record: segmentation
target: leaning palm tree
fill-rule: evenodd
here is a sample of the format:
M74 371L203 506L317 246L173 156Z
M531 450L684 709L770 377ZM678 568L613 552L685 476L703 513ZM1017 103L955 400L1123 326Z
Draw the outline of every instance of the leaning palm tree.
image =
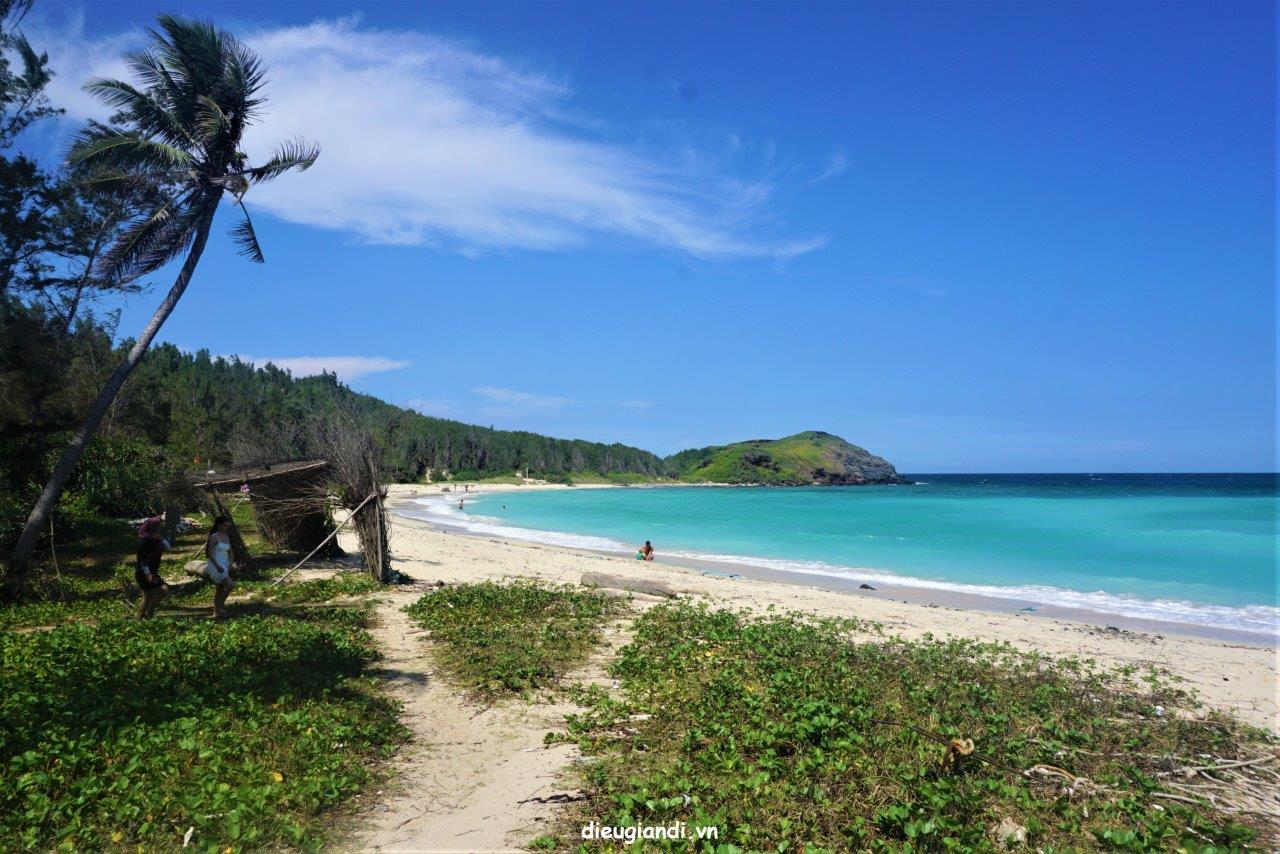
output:
M126 282L150 273L186 253L176 280L122 363L115 369L50 476L10 557L6 586L14 593L26 580L33 549L66 482L123 383L138 364L187 287L203 251L219 204L226 194L243 215L231 232L243 255L260 264L264 258L243 200L251 185L270 180L291 169L307 170L319 154L318 148L297 139L277 147L269 161L251 168L240 148L243 133L261 111L264 68L258 57L238 40L209 23L168 15L159 17L148 46L124 57L140 85L109 79L90 80L85 89L119 112L117 124L90 123L75 139L68 156L68 166L86 184L157 189L160 201L135 219L103 258L96 273L106 281Z

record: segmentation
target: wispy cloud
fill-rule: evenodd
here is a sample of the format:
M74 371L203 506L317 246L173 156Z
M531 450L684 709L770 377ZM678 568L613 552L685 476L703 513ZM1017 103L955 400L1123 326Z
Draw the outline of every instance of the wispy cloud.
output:
M814 185L822 183L847 171L849 164L847 155L842 152L836 152L828 157L821 172L816 176L808 181L806 185Z
M469 254L512 248L561 250L607 239L669 247L702 258L786 258L812 251L827 242L823 235L782 235L769 204L770 180L727 174L727 164L710 157L683 158L681 150L644 150L622 140L632 136L592 118L573 114L573 89L554 74L522 66L456 41L416 31L376 30L347 19L243 33L270 68L269 115L247 135L246 148L259 158L282 136L298 133L323 145L321 160L304 176L291 176L253 190L249 201L287 221L349 232L370 243L438 246ZM77 87L94 75L128 77L118 55L142 37L136 33L89 39L72 32L40 32L38 41L59 73L50 93L76 120L105 113Z
M425 415L444 416L455 412L455 403L451 400L439 398L413 398L405 401L405 407Z
M939 299L947 295L947 289L931 281L922 280L909 277L900 277L890 281L895 286L915 293L930 299Z
M558 409L571 401L568 397L543 395L494 386L481 386L473 389L473 393L511 409L536 409L549 410Z
M400 369L408 366L411 362L379 357L353 356L318 356L264 357L240 355L239 359L261 366L270 363L279 368L290 371L294 376L306 376L319 374L325 372L336 374L338 379L344 382L349 382L367 375Z

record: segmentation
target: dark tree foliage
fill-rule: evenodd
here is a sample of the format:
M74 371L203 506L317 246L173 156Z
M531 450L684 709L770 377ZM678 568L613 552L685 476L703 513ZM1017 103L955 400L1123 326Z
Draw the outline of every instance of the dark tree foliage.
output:
M31 265L37 264L46 228L45 221L48 211L56 205L56 185L34 160L24 155L8 153L16 137L34 122L59 113L46 99L44 90L52 76L46 55L37 53L14 26L30 4L0 0L0 295L6 295L17 279L31 278Z
M348 389L332 375L296 378L272 365L259 368L243 361L213 358L206 350L190 355L171 345L159 345L149 353L121 393L113 430L133 433L180 456L190 464L219 466L318 455L312 426L340 411L356 412L383 451L385 471L396 479L420 479L428 470L485 475L527 471L532 475L561 475L577 471L642 473L656 476L664 472L663 461L652 453L624 445L557 439L529 432L496 430L422 415Z

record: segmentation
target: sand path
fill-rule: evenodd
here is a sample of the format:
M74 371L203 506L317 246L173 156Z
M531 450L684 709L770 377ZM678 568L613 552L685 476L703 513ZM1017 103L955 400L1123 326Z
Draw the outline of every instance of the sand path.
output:
M426 633L415 626L401 609L430 588L426 584L404 585L382 598L372 632L385 656L376 673L404 706L402 721L414 736L393 761L392 778L382 797L359 817L361 829L347 848L380 852L493 852L522 851L548 827L558 804L579 794L561 783L563 772L579 754L574 744L542 745L547 731L564 729L563 718L573 705L512 699L491 707L478 706L436 675ZM608 656L621 643L619 626L611 626L599 652L582 671L570 677L578 681L601 681Z

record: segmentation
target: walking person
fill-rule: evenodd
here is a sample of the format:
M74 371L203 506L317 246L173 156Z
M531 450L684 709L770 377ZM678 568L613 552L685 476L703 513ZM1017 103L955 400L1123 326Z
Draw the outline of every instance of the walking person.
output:
M225 603L235 583L231 574L232 567L231 546L229 535L230 518L224 515L216 518L206 543L205 552L208 562L206 566L206 574L215 585L213 608L213 619L226 618Z
M152 539L158 539L162 538L163 527L167 517L167 513L163 512L156 516L150 517L143 520L138 529L138 536L139 540ZM170 547L166 543L166 548Z
M158 605L170 588L159 574L159 566L161 557L168 546L167 542L158 537L140 538L136 559L135 580L141 591L137 615L139 619L148 619L152 617Z

